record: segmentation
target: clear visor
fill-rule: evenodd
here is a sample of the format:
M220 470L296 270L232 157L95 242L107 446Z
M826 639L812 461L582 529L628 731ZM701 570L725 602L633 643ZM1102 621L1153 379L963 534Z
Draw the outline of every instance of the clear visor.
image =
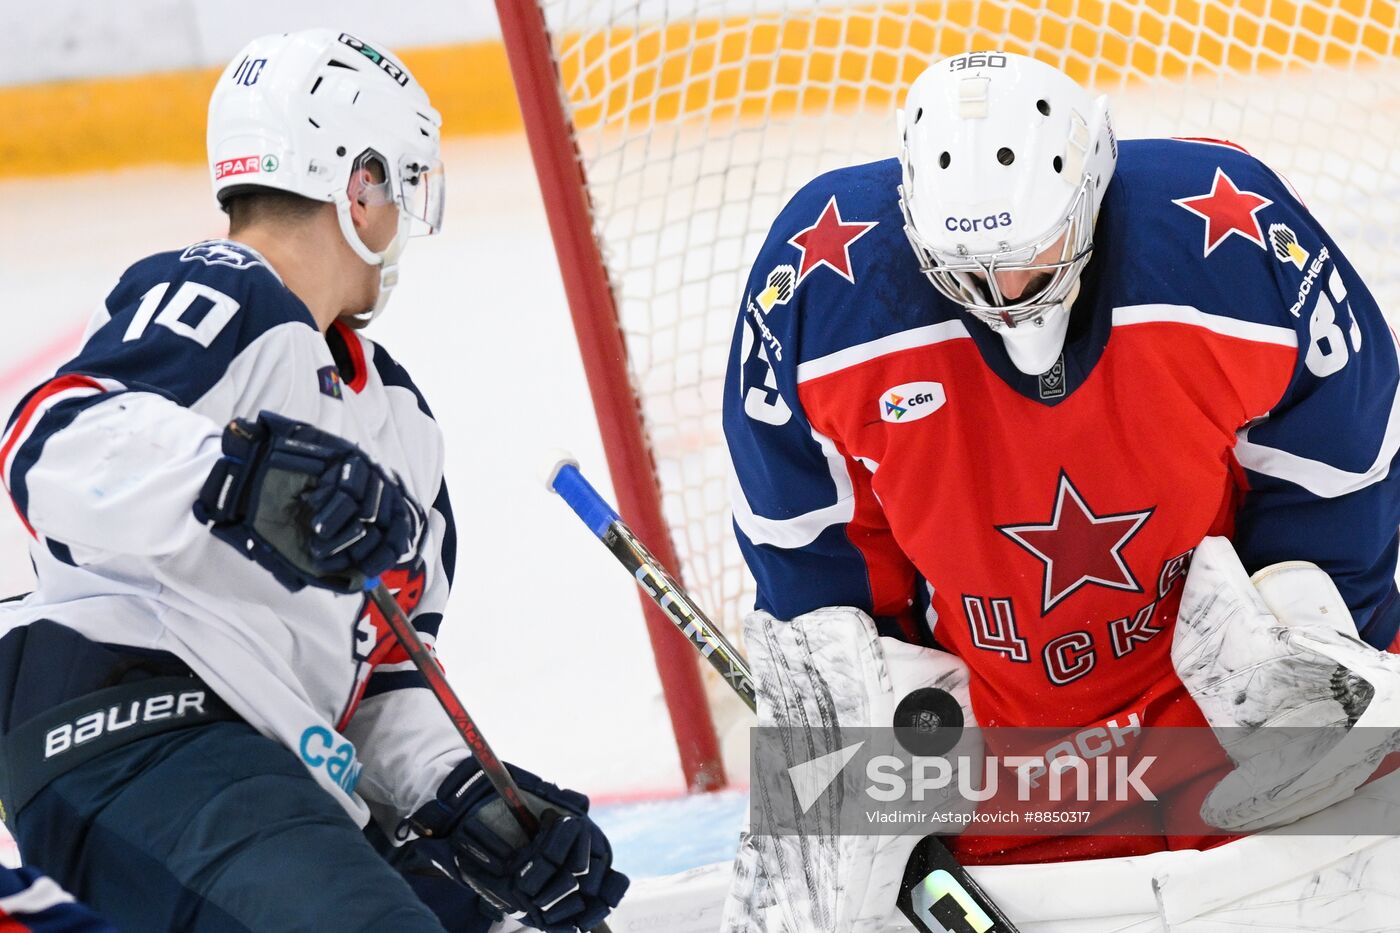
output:
M1088 181L1078 192L1065 220L1037 241L1024 246L976 254L948 250L930 245L915 228L902 187L899 200L905 216L905 232L919 257L922 271L941 293L987 323L1011 326L1036 318L1067 299L1092 250L1092 200Z
M356 160L351 177L351 196L369 206L397 203L404 216L410 221L409 236L436 234L441 228L445 199L445 173L440 159L427 160L409 155L400 160L397 173L392 177L387 173L384 157L373 150L367 150ZM398 180L398 194L394 190L394 178Z
M401 185L400 206L413 223L412 235L424 235L435 234L441 230L445 201L445 171L440 159L425 160L414 156L405 156L400 162L398 177Z

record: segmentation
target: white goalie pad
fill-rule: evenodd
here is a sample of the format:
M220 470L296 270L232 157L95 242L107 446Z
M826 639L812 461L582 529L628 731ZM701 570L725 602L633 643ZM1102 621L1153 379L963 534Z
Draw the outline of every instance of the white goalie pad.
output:
M1022 933L1318 933L1322 931L1394 932L1400 911L1400 836L1354 835L1360 827L1391 829L1400 824L1400 772L1362 786L1353 797L1288 827L1286 836L1267 832L1246 837L1206 850L1174 850L1127 857L1040 864L972 866L969 874ZM609 922L615 930L675 933L716 933L723 899L731 878L731 865L718 863L664 878L638 878ZM909 921L897 916L881 933L916 933Z
M968 668L954 655L879 637L872 620L860 610L840 607L820 609L785 623L759 611L746 618L745 637L758 690L758 725L817 731L833 741L829 748L841 748L840 729L892 725L898 701L919 688L936 687L951 693L963 709L964 737L949 754L980 754L968 697ZM838 813L820 798L805 812L830 829L796 836L744 835L725 909L723 930L740 933L872 933L889 928L905 864L920 835L843 835L834 831ZM812 753L796 742L783 758L793 766L810 762ZM754 807L771 806L761 782L754 781Z
M1351 796L1388 752L1395 750L1400 732L1400 657L1375 650L1357 638L1351 614L1328 575L1311 563L1291 562L1267 567L1250 579L1228 539L1210 536L1196 549L1186 581L1172 648L1173 665L1237 768L1213 789L1202 806L1201 817L1213 826L1246 832L1289 823Z

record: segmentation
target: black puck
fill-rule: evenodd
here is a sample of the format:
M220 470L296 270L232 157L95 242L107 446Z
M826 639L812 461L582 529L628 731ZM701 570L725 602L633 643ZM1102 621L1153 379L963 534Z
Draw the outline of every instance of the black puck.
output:
M952 749L960 739L964 723L962 708L956 699L947 691L934 687L926 687L913 691L901 700L894 713L893 722L896 738L904 749L916 756L939 756Z

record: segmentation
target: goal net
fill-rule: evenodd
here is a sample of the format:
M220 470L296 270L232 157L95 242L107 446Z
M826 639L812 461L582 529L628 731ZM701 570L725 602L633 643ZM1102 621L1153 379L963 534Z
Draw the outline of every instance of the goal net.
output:
M733 635L752 600L752 589L730 527L728 462L720 427L721 396L729 345L748 269L774 217L796 189L823 170L897 155L894 114L908 85L932 60L970 50L1004 49L1036 56L1111 99L1120 137L1177 135L1227 138L1249 149L1287 177L1372 286L1383 308L1400 308L1400 63L1392 61L1399 33L1396 2L1296 0L946 0L942 2L830 3L807 0L525 0L540 7L553 59L552 83L563 104L587 187L591 219L625 341L627 369L655 475L614 475L614 485L659 482L662 517L674 543L681 577L699 601ZM620 397L614 403L630 411L634 400Z

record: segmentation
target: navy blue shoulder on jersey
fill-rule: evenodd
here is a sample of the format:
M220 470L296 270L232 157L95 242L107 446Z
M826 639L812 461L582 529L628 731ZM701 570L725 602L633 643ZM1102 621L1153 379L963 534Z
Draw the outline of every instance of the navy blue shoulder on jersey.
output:
M902 229L903 222L896 197L899 163L888 160L829 172L808 183L783 208L753 266L736 323L724 394L723 429L747 504L756 517L780 522L830 507L840 495L826 457L797 398L797 364L930 322L958 312L939 305L936 293L920 273ZM785 620L825 605L848 605L873 610L871 588L863 558L841 525L825 528L800 552L752 540L736 520L735 532L745 559L759 581L757 607ZM846 241L833 248L805 248L805 233L815 227L838 231Z
M904 231L904 220L897 196L901 170L897 160L890 159L825 172L803 187L782 209L753 266L745 297L747 305L760 297L777 267L790 265L796 277L791 299L769 306L765 319L786 359L773 361L788 367L896 333L961 317L961 310L941 296L923 275ZM838 236L824 235L820 246L806 235L814 229L837 232Z
M411 378L405 368L394 359L384 347L376 342L370 341L374 349L372 363L383 384L388 387L399 387L411 391L421 412L428 417L435 419L425 397ZM455 521L445 478L431 506L445 518L445 526L441 550L441 563L451 587L454 578L457 543Z
M435 500L432 504L432 508L442 515L445 520L445 526L440 555L441 565L446 575L449 587L453 585L457 552L457 537L455 527L455 520L445 478Z
M746 295L746 314L757 321L755 299L765 290L776 268L792 266L798 280L786 308L772 307L763 321L771 351L789 356L791 361L774 359L782 385L784 371L795 374L795 365L898 333L951 321L962 322L991 371L1022 395L1052 405L1062 401L1087 378L1106 346L1112 322L1111 303L1094 288L1099 269L1116 262L1111 243L1096 248L1096 257L1085 274L1081 294L1091 296L1077 304L1066 345L1064 371L1067 391L1042 398L1039 377L1022 374L1013 364L999 335L942 295L926 278L904 231L904 217L899 205L900 165L896 158L829 171L804 186L784 207L754 265ZM804 248L798 241L813 227L832 231L838 223L842 239L850 238L840 252ZM1105 205L1114 200L1111 186Z
M1115 260L1104 268L1098 288L1111 294L1114 308L1146 304L1186 304L1206 313L1257 324L1297 327L1297 316L1287 313L1298 287L1289 264L1276 257L1271 227L1283 223L1303 237L1326 237L1316 221L1279 176L1258 159L1233 144L1206 140L1143 139L1122 141L1113 185L1095 228L1095 244L1111 245ZM1227 224L1227 213L1241 223Z
M376 342L371 341L373 348L372 363L383 385L408 389L414 395L421 412L430 418L434 418L425 398L402 365L395 361L385 348Z
M157 394L185 407L194 403L220 381L235 358L263 335L282 324L317 327L307 307L287 289L257 253L232 241L207 241L185 249L150 256L129 268L104 302L109 320L96 328L75 357L60 367L54 377L29 392L11 414L7 427L6 452L17 442L5 478L18 512L28 522L27 476L51 436L71 424L82 412L127 390ZM55 555L72 562L65 547Z
M110 319L91 335L78 355L57 372L96 375L158 391L185 406L193 404L221 379L230 364L248 347L273 328L290 323L318 329L310 312L257 253L238 243L222 240L200 243L183 250L153 255L131 266L105 301Z

